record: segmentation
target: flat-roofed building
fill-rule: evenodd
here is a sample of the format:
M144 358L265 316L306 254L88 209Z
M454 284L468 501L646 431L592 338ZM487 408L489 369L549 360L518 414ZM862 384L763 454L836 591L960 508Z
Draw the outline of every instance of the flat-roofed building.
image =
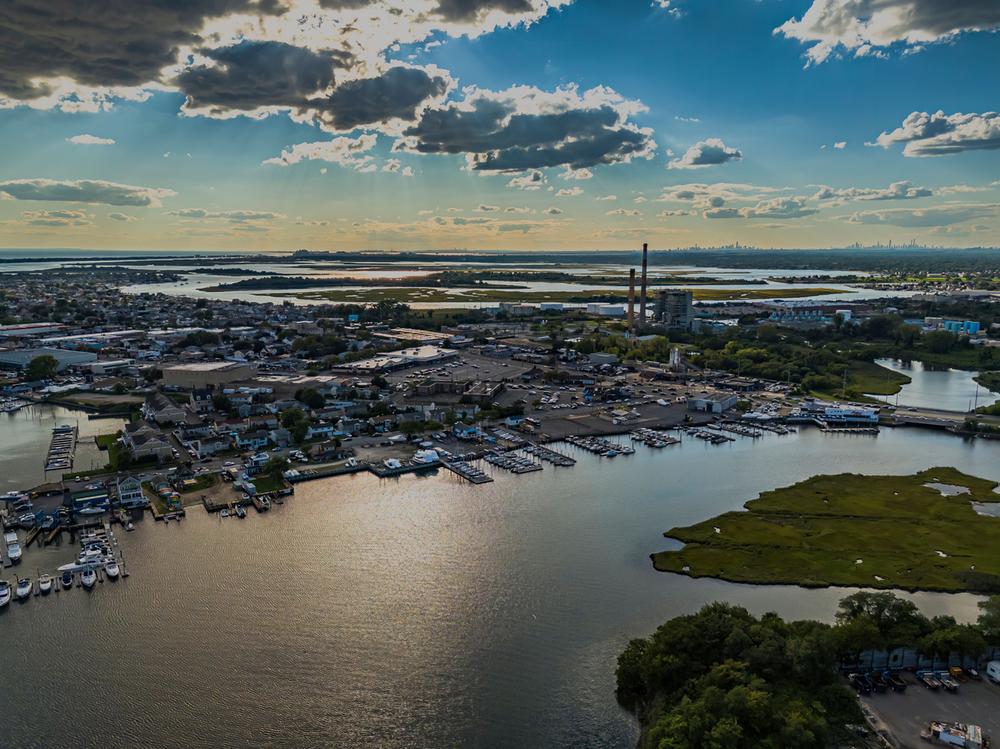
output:
M255 371L253 365L243 362L220 361L199 362L171 365L163 368L163 385L185 388L203 388L231 383L251 377Z
M91 352L87 352L52 348L31 348L0 351L0 366L19 370L27 367L32 360L40 356L51 356L56 360L58 370L62 371L70 367L85 364L97 360L97 355Z

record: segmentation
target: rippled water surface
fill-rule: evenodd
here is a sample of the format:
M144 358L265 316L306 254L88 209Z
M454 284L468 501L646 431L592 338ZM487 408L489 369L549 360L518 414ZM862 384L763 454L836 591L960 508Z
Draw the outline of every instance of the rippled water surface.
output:
M2 747L589 747L632 746L636 727L613 696L615 657L629 638L648 634L664 620L718 598L787 616L830 619L842 591L737 585L656 573L647 556L667 546L661 531L738 507L758 492L827 471L907 472L942 464L1000 480L1000 445L902 428L874 438L824 435L816 431L713 447L695 440L657 452L641 447L634 457L598 458L564 445L579 465L522 476L496 474L497 482L475 488L446 473L381 481L366 475L301 484L292 499L266 514L223 520L194 508L182 523L143 522L135 533L119 533L130 578L13 604L0 614ZM915 595L924 609L968 620L977 614L973 595ZM66 543L60 548L28 549L19 571L52 570L75 551Z

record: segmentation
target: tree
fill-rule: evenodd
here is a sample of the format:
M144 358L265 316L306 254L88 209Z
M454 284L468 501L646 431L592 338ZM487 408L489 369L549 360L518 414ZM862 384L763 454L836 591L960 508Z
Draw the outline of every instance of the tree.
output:
M35 357L30 361L25 370L25 378L29 381L48 380L53 378L56 374L58 370L58 362L54 356L46 354Z
M283 474L289 467L290 463L286 458L278 456L272 456L262 467L261 474L277 479L282 478Z
M929 352L939 354L946 353L954 348L957 344L959 339L955 334L949 331L941 330L929 332L924 337L924 342L925 346Z
M224 393L218 393L213 396L212 401L213 408L217 411L222 412L229 412L232 408L232 404L229 398Z
M978 620L978 624L985 638L989 645L995 645L1000 644L1000 596L994 595L984 601L979 602L978 606L980 610Z
M299 391L295 393L295 399L313 409L321 409L325 404L325 400L324 396L314 389L308 388Z

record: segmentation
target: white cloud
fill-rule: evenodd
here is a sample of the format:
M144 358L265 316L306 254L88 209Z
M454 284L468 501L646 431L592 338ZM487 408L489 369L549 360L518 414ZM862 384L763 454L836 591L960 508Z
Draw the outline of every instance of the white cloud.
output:
M942 205L913 209L892 209L857 212L845 217L849 223L872 225L889 225L913 228L947 226L976 219L995 218L1000 216L1000 204L994 203L971 204L965 203L947 203Z
M615 201L618 199L617 196L618 195L610 194L608 195L600 196L596 196L594 200L601 201Z
M243 210L212 211L199 208L183 209L166 212L166 215L191 220L223 220L235 224L242 224L279 219L284 219L285 215L277 212L269 211Z
M15 200L27 200L88 203L122 206L159 206L163 198L177 195L170 189L141 187L101 180L62 180L40 179L20 179L0 182L0 195L6 195Z
M787 219L800 218L818 213L817 209L808 207L806 197L802 196L784 197L773 198L758 202L755 206L738 208L727 207L711 208L702 212L705 218L716 219L739 218L756 219L760 218L773 219Z
M574 180L581 181L593 179L593 172L589 169L585 168L577 169L566 167L563 172L560 173L559 178L566 180Z
M356 138L344 137L337 137L331 140L296 144L289 149L282 150L281 155L266 160L261 164L268 165L286 166L306 160L319 160L333 163L360 171L370 163L373 158L368 152L376 145L377 138L376 134L362 134Z
M551 206L545 209L544 209L543 213L551 215L558 215L563 214L564 211L557 207Z
M865 145L887 148L898 143L905 143L903 155L914 157L937 156L973 150L987 150L1000 149L1000 113L992 112L946 115L940 110L935 113L913 112L907 116L900 127L892 131L880 133L875 142Z
M541 189L541 187L547 184L547 180L543 172L539 170L532 170L523 175L514 177L508 181L507 186L518 189L530 191L535 191Z
M833 147L838 150L842 150L846 148L847 142L845 141L838 141L833 144Z
M827 60L839 49L847 50L857 56L884 56L884 49L898 43L913 50L925 44L949 39L962 32L996 29L1000 26L1000 5L992 0L814 0L801 19L792 18L773 31L812 46L806 50L807 64L818 64Z
M643 215L639 210L632 209L618 208L606 212L607 216L639 217Z
M859 200L866 201L889 200L906 200L933 196L933 191L929 188L913 186L911 182L904 180L891 183L888 188L862 188L854 187L838 189L822 186L813 197L817 200Z
M122 222L126 223L139 221L140 219L137 217L119 212L113 212L108 214L108 218L118 222Z
M742 159L743 155L738 149L729 147L720 138L709 138L688 148L683 156L668 161L668 169L695 169L724 164L730 161L737 161Z
M83 226L91 224L90 217L86 212L79 210L41 210L39 211L23 211L22 216L26 224L33 226L51 227L53 228L73 226Z
M572 197L581 195L585 192L582 188L575 186L570 188L564 188L560 189L555 193L556 197Z
M66 138L67 142L79 145L113 145L116 141L110 138L103 138L89 134L81 134Z

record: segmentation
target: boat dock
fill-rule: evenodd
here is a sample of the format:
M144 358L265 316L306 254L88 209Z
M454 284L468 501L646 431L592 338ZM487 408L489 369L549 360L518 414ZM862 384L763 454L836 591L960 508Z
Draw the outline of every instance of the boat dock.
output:
M535 444L528 443L523 449L524 452L537 457L541 460L560 467L570 467L576 464L575 459L551 449Z
M492 452L484 455L484 460L491 465L495 466L519 475L543 470L543 466L531 459L518 456L512 452Z
M61 425L52 429L52 437L45 461L44 468L45 472L67 470L72 468L78 433L77 426Z
M493 478L474 466L463 460L457 459L455 460L442 460L441 465L474 484L483 484L493 482Z

